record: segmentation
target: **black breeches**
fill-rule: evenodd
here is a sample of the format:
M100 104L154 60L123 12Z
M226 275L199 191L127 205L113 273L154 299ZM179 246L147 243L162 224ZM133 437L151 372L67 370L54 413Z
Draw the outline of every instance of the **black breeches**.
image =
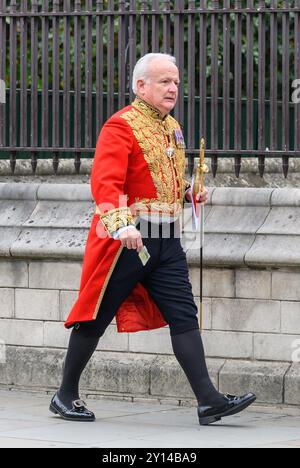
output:
M186 256L181 245L179 231L179 221L170 224L164 223L160 225L141 220L137 227L140 231L144 242L151 256L149 261L144 267L136 250L123 249L110 279L95 321L80 323L80 330L89 336L96 336L101 337L114 318L120 306L133 290L138 283L142 284L158 307L170 328L171 335L182 333L190 330L199 328L198 311L194 298L190 281Z

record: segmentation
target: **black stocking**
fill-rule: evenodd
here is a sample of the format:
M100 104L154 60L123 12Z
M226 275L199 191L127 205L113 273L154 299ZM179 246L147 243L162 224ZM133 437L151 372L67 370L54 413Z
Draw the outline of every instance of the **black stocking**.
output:
M68 350L64 364L62 384L58 392L58 395L60 399L67 407L72 406L72 401L79 399L79 383L81 375L92 355L97 347L100 337L98 333L93 332L92 328L79 326L79 329L73 329L70 338Z
M199 405L206 406L223 406L226 400L223 395L218 392L213 385L209 376L205 360L204 350L202 340L199 329L194 329L187 332L175 335L171 335L171 339L174 353L178 361L185 373L196 397Z

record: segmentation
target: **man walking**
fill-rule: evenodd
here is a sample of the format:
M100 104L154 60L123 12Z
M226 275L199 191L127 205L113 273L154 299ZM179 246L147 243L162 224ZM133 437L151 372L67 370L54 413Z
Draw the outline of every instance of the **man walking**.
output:
M198 417L201 425L206 425L241 411L255 401L255 395L251 394L240 397L220 394L212 384L207 370L197 314L198 310L193 297L192 288L189 280L186 256L181 245L179 216L185 201L189 200L190 186L185 180L185 147L181 127L169 114L176 104L178 95L179 73L174 57L163 54L147 54L137 62L133 75L133 90L137 97L132 105L121 110L109 119L103 127L97 144L91 178L91 190L97 206L86 245L79 296L65 324L67 328L73 327L64 367L62 384L50 403L50 410L67 420L94 421L96 416L87 409L85 404L79 397L79 379L110 322L116 317L118 332L134 332L153 329L169 325L171 340L175 356L185 373L198 402ZM209 191L205 190L197 195L198 203L206 203Z

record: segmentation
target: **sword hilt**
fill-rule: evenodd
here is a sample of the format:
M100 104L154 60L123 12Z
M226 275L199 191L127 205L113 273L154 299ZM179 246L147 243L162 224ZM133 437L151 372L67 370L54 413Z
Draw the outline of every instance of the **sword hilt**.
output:
M198 194L200 190L200 188L202 192L204 188L204 174L205 174L209 172L209 168L208 167L205 163L205 140L206 139L202 138L200 144L200 159L198 164L197 165L195 174L194 189L194 195Z

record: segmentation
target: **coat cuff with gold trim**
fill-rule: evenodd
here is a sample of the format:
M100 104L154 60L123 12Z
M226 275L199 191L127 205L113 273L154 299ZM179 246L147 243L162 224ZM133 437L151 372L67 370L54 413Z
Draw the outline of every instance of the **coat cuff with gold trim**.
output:
M100 215L101 221L110 235L111 235L123 227L131 225L135 225L133 217L131 212L128 207L125 207L111 210L104 214L101 214L99 209L95 211Z

